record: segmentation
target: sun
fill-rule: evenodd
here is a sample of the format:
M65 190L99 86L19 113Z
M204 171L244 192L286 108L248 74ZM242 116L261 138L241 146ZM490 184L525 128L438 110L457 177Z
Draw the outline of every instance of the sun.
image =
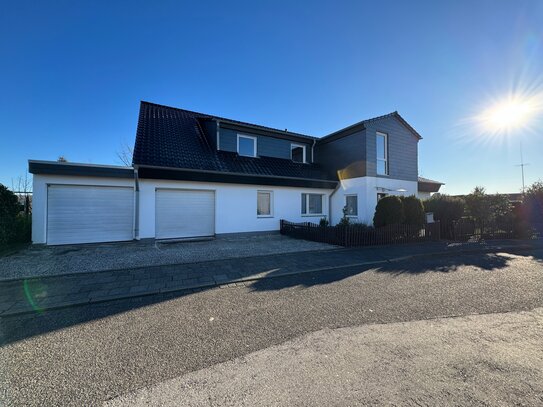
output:
M506 131L521 127L528 125L533 115L537 111L537 106L530 100L517 97L512 97L497 103L483 112L480 116L479 119L482 125L490 131Z

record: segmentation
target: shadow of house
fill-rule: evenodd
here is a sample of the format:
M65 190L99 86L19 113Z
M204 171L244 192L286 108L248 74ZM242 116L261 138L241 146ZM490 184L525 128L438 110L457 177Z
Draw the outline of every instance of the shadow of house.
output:
M357 266L347 266L334 269L285 276L281 267L267 273L268 278L245 283L252 292L274 291L297 287L303 290L310 287L335 283L370 270L376 273L389 274L393 276L405 274L418 275L426 273L453 273L463 267L470 266L489 273L507 268L514 259L515 250L498 253L458 254L435 257L429 256L422 259L390 262L385 260L378 264ZM163 302L184 297L194 293L216 288L210 287L205 289L178 291L165 294L158 294L72 307L16 316L0 317L0 347L35 336L70 327ZM518 252L522 256L531 258L539 262L543 262L543 249ZM261 268L254 267L254 275L261 273Z

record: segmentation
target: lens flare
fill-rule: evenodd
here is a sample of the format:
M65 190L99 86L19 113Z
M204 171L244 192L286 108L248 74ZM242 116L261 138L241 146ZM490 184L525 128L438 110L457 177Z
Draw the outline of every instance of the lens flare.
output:
M498 103L484 111L477 119L483 127L490 131L510 131L517 128L526 127L530 125L531 120L538 110L538 105L534 100L524 99L519 96L514 96Z

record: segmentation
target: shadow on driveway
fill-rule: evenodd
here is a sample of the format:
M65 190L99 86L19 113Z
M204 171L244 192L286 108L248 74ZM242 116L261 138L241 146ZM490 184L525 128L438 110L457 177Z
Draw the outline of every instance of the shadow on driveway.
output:
M261 291L280 290L297 286L303 288L334 283L370 270L380 273L387 273L393 276L408 273L414 275L431 272L440 273L450 273L467 266L475 267L485 272L490 272L508 267L517 255L511 249L510 253L495 253L463 254L429 257L422 259L390 262L379 265L355 266L348 266L341 268L288 276L280 276L280 270L270 273L267 277L273 277L277 274L276 278L268 278L251 282L245 284L253 291ZM186 296L205 289L180 291L164 294L156 294L147 296L65 308L16 316L0 317L0 346L4 346L27 338L91 321L108 317L120 313L162 302ZM519 256L530 257L539 262L543 262L543 249L536 249ZM218 289L215 286L207 289Z

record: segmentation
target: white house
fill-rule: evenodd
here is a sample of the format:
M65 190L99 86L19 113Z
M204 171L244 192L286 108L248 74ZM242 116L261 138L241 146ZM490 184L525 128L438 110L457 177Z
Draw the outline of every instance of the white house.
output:
M335 225L342 216L344 206L353 221L371 223L377 200L386 194L409 195L424 195L438 190L441 183L418 179L418 143L421 137L397 112L358 123L324 137L318 138L156 104L141 102L132 167L109 166L29 160L29 171L34 175L32 239L34 243L59 244L120 241L136 239L164 239L212 236L217 234L272 231L279 230L279 220L319 222L325 216Z

